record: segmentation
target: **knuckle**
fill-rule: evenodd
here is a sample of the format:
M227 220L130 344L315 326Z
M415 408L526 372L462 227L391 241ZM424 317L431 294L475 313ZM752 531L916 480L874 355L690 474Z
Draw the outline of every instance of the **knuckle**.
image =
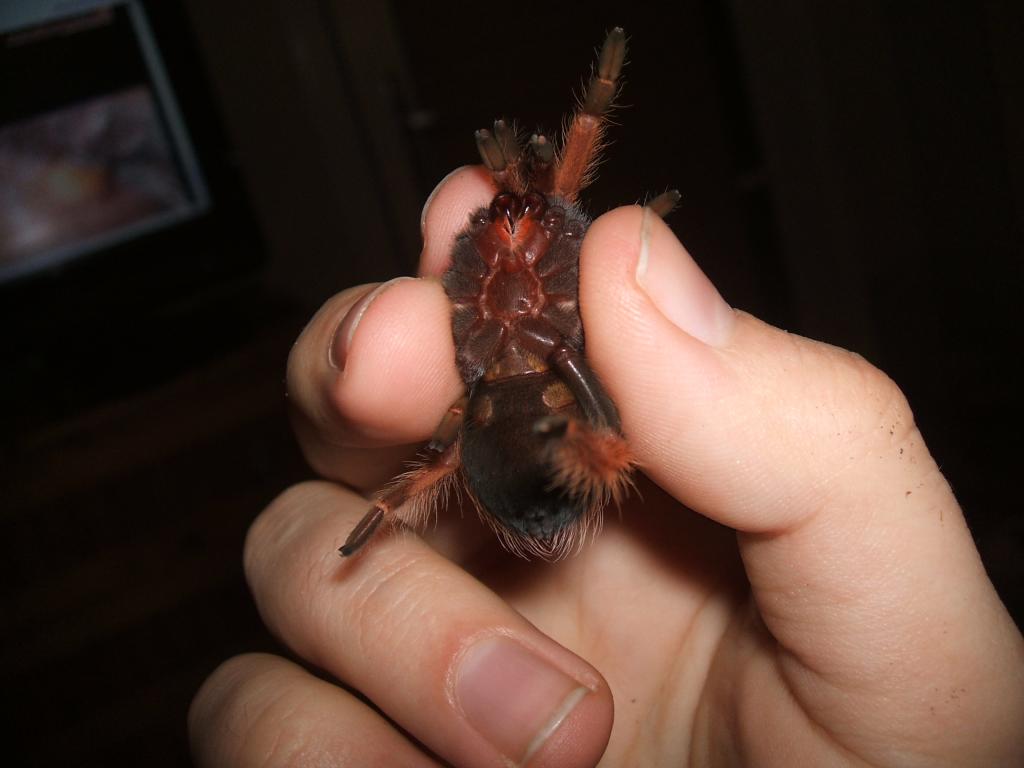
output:
M767 369L774 380L764 387L760 401L765 413L780 412L770 420L770 434L789 435L794 444L814 444L825 450L836 467L848 467L851 460L876 453L881 441L891 444L908 438L916 432L914 416L907 398L893 379L858 353L824 343L789 334L781 338L783 342L766 345L761 354L770 354L772 361Z
M889 437L900 438L915 430L914 416L908 400L900 388L892 378L858 354L847 351L847 393L853 414L861 421L861 428L878 431Z
M807 398L807 407L814 410L807 414L808 421L815 418L821 445L831 446L826 454L830 457L827 487L841 494L851 481L878 472L880 459L898 458L919 436L913 412L907 397L891 377L857 353L832 347L827 359L828 371L821 381L824 390Z
M807 424L818 424L824 431L838 431L847 436L866 436L883 421L902 429L914 429L913 415L906 397L893 379L858 353L843 348L787 334L785 346L768 349L776 358L777 376L802 408L811 410L803 421ZM792 379L794 372L800 373Z

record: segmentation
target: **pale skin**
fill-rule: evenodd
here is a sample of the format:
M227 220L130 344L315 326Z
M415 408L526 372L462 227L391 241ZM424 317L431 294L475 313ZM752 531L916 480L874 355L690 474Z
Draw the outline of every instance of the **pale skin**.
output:
M727 306L665 224L634 206L600 216L586 236L581 263L581 302L589 360L620 409L625 434L648 479L580 555L554 564L527 563L503 553L473 514L446 514L425 534L385 533L350 560L335 551L368 507L366 497L401 466L412 445L427 438L460 392L444 294L438 283L451 243L470 211L494 194L487 173L467 167L446 178L425 207L420 279L347 290L330 300L302 333L289 359L288 384L299 441L322 480L288 489L257 518L245 544L245 570L264 621L294 654L324 675L269 654L237 656L217 669L198 692L188 720L198 766L530 766L1011 766L1024 764L1024 642L988 579L954 496L915 427L912 412L895 383L863 359L849 352L778 330ZM544 667L553 706L518 672ZM508 651L512 666L488 664Z

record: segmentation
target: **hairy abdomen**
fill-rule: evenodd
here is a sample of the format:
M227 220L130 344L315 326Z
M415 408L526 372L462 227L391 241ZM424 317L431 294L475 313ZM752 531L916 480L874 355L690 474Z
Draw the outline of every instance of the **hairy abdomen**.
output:
M463 432L462 459L466 481L470 490L483 507L514 533L523 534L536 541L552 542L559 532L577 520L584 510L585 504L555 486L550 451L550 439L536 425L554 414L578 416L576 403L559 377L550 371L516 376L493 382L480 382L474 390Z

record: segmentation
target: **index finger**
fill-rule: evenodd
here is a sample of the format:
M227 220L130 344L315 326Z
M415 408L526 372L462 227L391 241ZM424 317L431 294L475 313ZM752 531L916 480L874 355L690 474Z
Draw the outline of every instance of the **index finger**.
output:
M446 177L428 198L422 217L424 243L419 271L421 279L401 278L379 285L358 286L330 298L302 332L288 360L288 390L297 437L309 462L320 475L360 488L369 488L388 480L415 444L427 440L450 404L462 395L463 385L455 369L448 301L436 278L446 269L452 245L473 210L489 202L494 186L481 167L463 167Z

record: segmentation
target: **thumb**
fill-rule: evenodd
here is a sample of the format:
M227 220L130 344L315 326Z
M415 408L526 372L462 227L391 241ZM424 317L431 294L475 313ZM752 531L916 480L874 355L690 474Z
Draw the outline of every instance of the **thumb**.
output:
M841 707L843 695L884 696L890 707L867 707L879 733L891 725L894 709L934 705L920 736L956 739L970 723L975 737L1006 745L1007 713L1024 709L1024 689L1005 669L1024 669L1021 638L986 576L955 498L923 443L905 398L891 379L856 354L784 332L728 307L666 225L646 208L616 209L592 223L581 253L581 307L587 335L587 355L621 411L624 432L644 472L685 505L738 531L740 550L762 620L783 649L788 685L804 704ZM990 716L984 723L956 717L972 704ZM999 714L989 704L995 697L1011 706Z
M691 508L740 531L762 534L794 526L816 510L840 483L861 490L850 469L865 457L907 442L915 428L907 403L890 379L854 353L781 331L729 307L670 230L652 211L633 206L612 211L594 222L584 243L581 266L581 304L587 336L587 354L623 413L625 432L646 473Z

